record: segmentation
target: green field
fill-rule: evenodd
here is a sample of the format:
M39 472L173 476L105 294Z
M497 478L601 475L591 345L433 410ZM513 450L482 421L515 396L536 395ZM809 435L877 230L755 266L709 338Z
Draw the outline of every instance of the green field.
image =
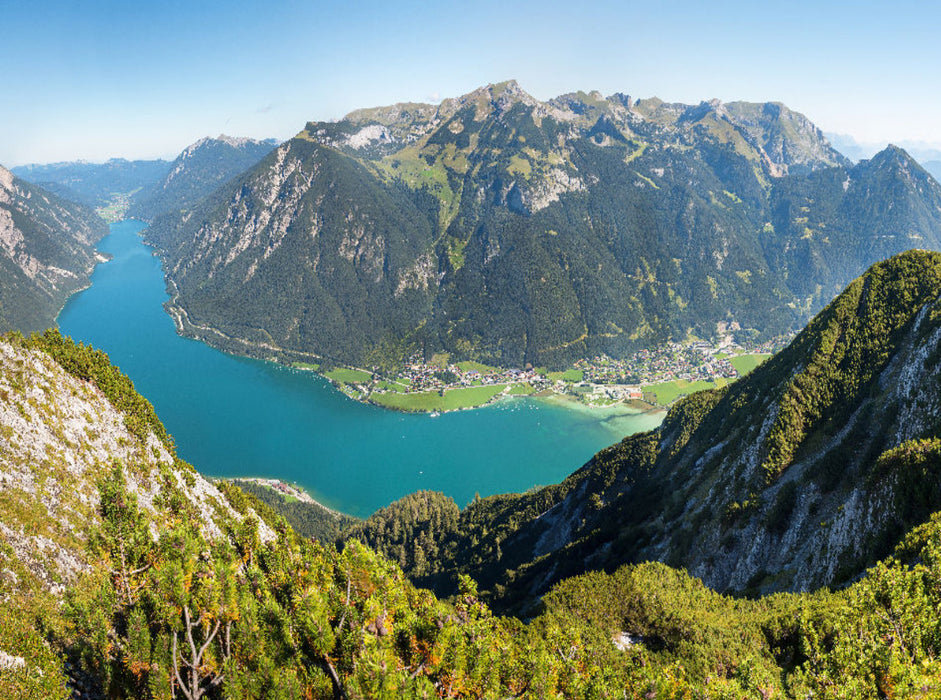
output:
M408 385L382 380L381 380L376 383L376 387L387 391L398 392L404 392L408 390Z
M325 375L328 379L342 383L351 384L361 384L370 382L372 378L371 374L365 371L346 368L338 368L326 372Z
M447 390L444 396L440 396L437 391L431 391L408 394L388 393L371 395L371 401L384 407L402 411L417 412L446 411L483 405L496 395L502 392L506 385L486 386Z
M547 375L550 380L555 381L561 380L567 382L576 383L582 381L584 377L584 372L581 370L572 369L562 372L548 372Z
M699 381L691 382L687 380L677 380L645 386L643 391L655 394L657 404L663 406L670 404L678 398L702 390L724 387L728 384L727 380L720 378L713 381Z
M127 207L127 203L119 204L113 204L96 209L98 216L108 223L114 223L120 221L125 218Z
M743 376L750 372L766 360L772 356L769 354L745 354L727 358L739 374Z

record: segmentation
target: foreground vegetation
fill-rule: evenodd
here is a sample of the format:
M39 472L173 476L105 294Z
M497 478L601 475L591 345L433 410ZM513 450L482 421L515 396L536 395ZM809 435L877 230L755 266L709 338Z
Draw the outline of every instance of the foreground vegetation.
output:
M118 698L489 697L734 698L837 698L936 697L941 690L941 620L941 517L911 532L895 553L847 590L743 600L718 595L684 573L658 563L624 567L612 574L594 573L563 581L545 597L541 612L528 623L494 615L478 597L473 580L461 575L458 595L446 602L409 584L398 565L353 540L340 551L296 535L285 523L275 521L276 539L263 543L249 508L258 502L232 486L225 496L246 519L229 518L223 540L206 540L173 489L164 490L164 506L176 515L154 541L135 498L126 488L120 466L99 483L101 525L90 534L88 548L99 563L66 592L63 606L38 591L27 592L2 579L3 650L25 663L0 670L2 697L66 698L79 682L86 693Z

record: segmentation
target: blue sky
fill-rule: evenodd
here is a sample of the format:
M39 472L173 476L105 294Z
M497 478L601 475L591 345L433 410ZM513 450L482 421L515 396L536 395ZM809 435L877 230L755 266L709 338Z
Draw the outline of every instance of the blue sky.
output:
M172 157L201 136L221 134L288 139L309 120L337 119L352 109L402 101L435 101L512 77L540 100L579 89L696 103L702 99L780 101L810 117L820 128L876 143L918 141L941 144L941 12L930 3L849 1L743 2L664 0L577 3L485 0L481 2L355 1L348 2L203 0L128 3L110 0L0 0L4 92L0 100L0 163L9 167L30 162L82 159Z

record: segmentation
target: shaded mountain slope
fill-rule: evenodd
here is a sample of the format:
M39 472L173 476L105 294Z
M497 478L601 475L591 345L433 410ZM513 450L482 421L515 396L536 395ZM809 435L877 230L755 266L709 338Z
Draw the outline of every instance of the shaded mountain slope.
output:
M228 316L236 325L224 327L225 333L256 342L308 347L317 339L326 339L338 356L357 357L387 337L400 338L418 325L430 310L429 278L419 259L433 241L433 225L413 207L406 191L377 182L363 165L317 143L296 139L267 156L258 167L279 182L276 187L258 187L256 170L241 176L199 205L226 210L226 221L205 222L195 241L180 237L175 244L158 237L159 222L145 234L167 252L168 276L173 280L206 280L193 290L195 305L186 308L188 321L198 325L217 316ZM322 223L342 219L347 225L341 228ZM209 248L200 243L208 239L219 243ZM237 190L234 199L227 200L229 187ZM272 313L272 293L280 310Z
M0 333L13 329L28 332L49 327L68 295L86 285L96 259L94 244L107 233L107 226L94 212L81 205L66 201L16 177L0 166Z

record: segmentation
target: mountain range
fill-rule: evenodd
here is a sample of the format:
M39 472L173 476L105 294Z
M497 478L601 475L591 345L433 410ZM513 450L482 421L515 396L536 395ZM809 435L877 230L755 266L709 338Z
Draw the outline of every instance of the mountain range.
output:
M719 321L736 320L758 338L808 322L787 347L735 384L678 400L657 430L625 437L554 486L475 500L463 510L443 494L419 491L361 521L223 481L212 482L181 460L154 409L103 353L50 332L0 337L0 697L47 698L399 697L875 698L941 696L941 252L941 187L899 147L851 165L806 118L779 105L707 102L694 106L580 92L540 103L510 81L435 105L407 104L355 112L335 123L312 123L282 146L222 138L194 143L137 203L154 219L147 235L160 247L183 329L242 352L313 351L340 362L390 363L438 351L510 364L558 364L596 352L620 353L661 339L708 335ZM0 168L0 325L27 331L47 325L66 295L86 282L104 225L87 206L73 204Z
M870 264L913 247L941 249L941 186L901 149L893 147L853 166L808 119L778 103L672 104L618 94L574 93L540 103L511 80L436 105L402 104L353 112L338 122L313 122L250 169L180 215L157 218L146 234L163 256L181 331L241 353L313 352L333 362L383 367L400 365L408 356L441 352L504 366L558 366L603 353L618 357L650 343L714 335L717 323L735 321L758 339L797 328Z
M27 333L55 326L55 317L69 295L88 284L90 273L98 259L93 246L107 233L107 226L92 208L107 216L106 208L117 206L117 216L124 216L131 207L135 216L149 216L178 210L212 191L215 187L253 164L275 146L275 142L221 136L217 139L204 138L189 147L171 164L165 161L129 161L116 158L102 164L80 162L22 166L10 171L0 167L0 332L15 330Z
M876 153L884 149L887 143L867 142L858 141L851 136L844 134L825 132L825 135L832 145L843 154L855 162L873 157ZM941 160L941 149L938 144L924 141L900 140L896 144L907 152L927 169L930 162Z
M15 175L69 200L100 210L121 203L120 215L149 221L160 214L176 213L208 195L220 185L254 165L278 143L275 139L261 140L221 135L217 138L205 137L185 148L174 161L112 159L104 163L70 162L18 166L12 170Z

